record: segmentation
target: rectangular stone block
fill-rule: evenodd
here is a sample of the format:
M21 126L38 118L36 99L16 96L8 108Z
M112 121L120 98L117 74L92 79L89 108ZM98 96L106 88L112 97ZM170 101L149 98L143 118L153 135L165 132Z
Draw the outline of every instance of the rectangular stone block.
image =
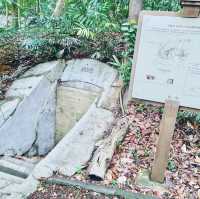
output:
M61 86L59 86L57 90L57 98L56 119L56 142L57 142L62 139L67 132L74 126L87 111L98 95L98 93L86 91L80 89L72 88Z

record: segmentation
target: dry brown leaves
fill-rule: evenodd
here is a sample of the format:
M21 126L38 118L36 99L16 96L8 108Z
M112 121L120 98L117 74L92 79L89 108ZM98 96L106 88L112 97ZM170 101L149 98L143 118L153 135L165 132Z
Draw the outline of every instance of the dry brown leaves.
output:
M196 135L200 133L194 129L192 129L190 125L186 124L177 125L172 142L168 169L166 172L166 178L165 183L169 191L169 194L162 195L158 192L153 191L153 190L136 186L135 181L139 171L145 169L151 169L156 149L156 144L158 137L161 114L160 107L147 106L132 104L129 107L129 112L126 117L129 119L130 125L130 129L125 138L115 153L110 167L106 175L105 184L115 184L133 191L152 194L161 198L188 199L196 199L200 198L200 149L198 144L199 140L196 140Z

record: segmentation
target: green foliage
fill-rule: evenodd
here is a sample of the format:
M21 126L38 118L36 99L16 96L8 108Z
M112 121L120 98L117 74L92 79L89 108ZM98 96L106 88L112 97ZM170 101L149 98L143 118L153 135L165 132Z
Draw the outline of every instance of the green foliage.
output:
M197 112L181 111L179 113L178 111L177 119L179 123L184 123L188 122L193 123L200 124L200 113L198 112Z
M129 84L131 71L132 65L133 60L132 59L134 51L134 48L136 36L136 31L137 29L136 24L127 23L123 23L121 27L121 31L123 35L123 39L125 48L121 52L120 56L117 57L115 54L113 57L113 61L110 63L114 66L119 70L122 77L124 81L126 86ZM145 0L144 3L144 9L149 10L159 10L174 11L178 11L180 8L179 4L180 5L178 0Z
M78 174L82 174L83 170L85 167L83 166L77 166L76 168L76 172L74 173Z
M180 1L178 0L144 0L144 9L149 10L153 10L168 11L178 11L180 8Z
M113 179L111 183L112 186L115 187L116 187L118 183L116 182L118 181Z
M20 25L19 29L15 30L12 26L5 29L0 29L0 37L4 40L8 40L10 41L17 40L17 50L20 46L21 52L25 51L40 56L48 52L51 57L55 57L58 51L64 48L73 53L72 54L75 58L88 57L98 59L105 62L109 62L118 69L126 85L129 84L132 65L135 39L136 35L136 24L132 24L127 22L129 0L71 0L65 1L65 8L62 16L57 18L53 18L52 14L55 7L56 1L50 0L34 0L30 1L14 0L2 0L0 3L0 10L9 15L12 15L12 6L14 2L17 5ZM144 5L145 9L152 10L179 10L179 0L145 0ZM68 55L69 59L72 55ZM6 43L3 41L2 45Z
M169 160L168 163L167 169L172 172L175 172L177 169L175 162L173 160Z
M110 63L117 68L118 68L119 71L126 86L129 82L130 81L130 77L132 65L132 58L134 50L135 40L137 27L134 24L126 22L127 23L123 23L121 27L122 37L124 45L123 45L124 47L121 53L120 60L114 55L113 56L113 62Z
M40 0L26 1L16 0L20 15L19 19L20 23L20 28L16 29L10 26L0 30L0 38L5 41L5 37L10 41L17 40L16 45L24 50L41 56L47 50L53 59L59 50L63 49L68 49L68 53L73 51L72 55L67 55L68 58L75 56L75 58L90 57L98 59L106 62L111 60L112 55L121 56L117 47L121 41L120 35L119 34L122 21L127 17L128 9L128 0L109 0L105 1L89 0L77 0L79 1L71 0L67 1L63 15L61 17L53 18L52 15L56 2L51 0ZM0 7L4 7L4 14L7 6L9 10L8 14L12 14L12 6L6 2L12 0L4 0ZM24 55L17 54L18 59ZM1 42L2 46L5 45L5 42ZM39 1L39 7L37 6ZM15 34L10 34L11 32Z

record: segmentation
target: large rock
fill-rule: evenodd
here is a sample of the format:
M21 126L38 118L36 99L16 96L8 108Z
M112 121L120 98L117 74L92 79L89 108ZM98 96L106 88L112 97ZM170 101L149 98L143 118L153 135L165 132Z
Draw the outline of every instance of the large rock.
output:
M47 96L46 104L44 106L38 119L37 132L38 132L37 137L36 143L37 149L37 154L40 155L44 155L46 154L54 147L55 143L55 128L56 118L55 114L56 108L56 83L54 83L51 87L49 94L49 96Z
M27 72L21 77L13 83L6 94L7 98L18 98L22 101L12 102L12 106L5 106L8 107L12 107L6 111L3 108L5 105L0 106L0 121L2 125L0 127L0 136L4 138L0 140L0 155L21 155L25 154L32 155L44 155L50 151L54 147L55 141L55 119L56 110L55 106L56 94L56 89L57 81L60 77L63 71L65 66L64 62L56 61L39 65ZM4 117L3 119L2 109L7 113L6 121Z
M94 60L86 59L82 60L75 60L69 61L57 89L57 130L61 134L57 135L58 140L62 138L62 139L52 150L48 155L37 164L32 173L23 184L22 186L15 186L13 189L12 199L21 198L22 193L26 196L36 190L36 189L39 184L39 179L43 177L50 177L55 171L68 176L71 176L83 167L87 166L93 155L98 143L106 134L110 128L114 119L111 109L116 105L122 86L120 81L118 81L118 72L107 65ZM50 100L46 101L41 112L42 118L40 114L40 123L38 123L37 132L41 132L40 128L44 129L41 138L34 142L33 147L41 146L38 141L46 141L45 132L49 136L46 130L47 128L52 130L54 127L52 122L52 118L48 119L50 115L49 113L54 113L48 109L50 103L53 108L54 106L51 97L46 97ZM26 78L30 77L33 73L29 71L29 75L25 74ZM37 74L40 76L41 72Z
M47 79L45 78L40 78L40 81L36 88L33 90L31 94L22 101L15 112L15 114L7 120L7 121L0 129L0 134L3 139L0 139L0 155L4 155L5 154L14 156L15 155L22 155L27 152L28 152L37 138L37 134L36 130L37 126L38 118L46 100L46 96L49 96L51 85Z
M15 99L6 100L8 101L3 101L0 105L0 128L8 119L15 111L20 101L20 99L18 98L13 98Z
M43 78L43 76L34 77L33 75L33 77L21 79L19 79L13 82L13 83L7 92L6 95L7 99L9 97L18 97L23 98L28 96L36 89Z
M108 88L113 82L116 78L118 74L116 70L112 68L108 65L93 59L79 59L75 60L72 60L67 63L67 66L61 78L62 83L63 82L79 82L81 86L81 82L86 83L86 86L89 87L90 84L92 89L93 85L94 86L104 89ZM81 88L84 89L84 87ZM90 89L91 88L87 88L88 89Z
M57 100L56 129L56 140L58 141L65 136L66 133L77 123L97 97L101 99L102 92L105 99L110 93L112 85L118 75L117 71L108 65L93 59L77 59L73 60L67 62L67 66L62 75L60 84L58 88Z

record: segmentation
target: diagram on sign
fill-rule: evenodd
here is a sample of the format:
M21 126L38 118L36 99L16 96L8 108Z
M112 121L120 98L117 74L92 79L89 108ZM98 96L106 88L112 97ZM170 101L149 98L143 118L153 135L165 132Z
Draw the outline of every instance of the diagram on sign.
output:
M190 44L190 39L184 39L186 40L170 41L165 42L167 43L161 44L160 43L160 48L158 50L158 56L163 62L168 61L172 62L173 61L177 62L181 62L185 60L189 55L188 48L188 44Z
M152 56L152 59L154 67L150 68L148 68L146 76L146 80L150 80L152 82L150 83L164 84L173 85L175 81L175 76L178 71L182 71L183 68L185 63L189 57L190 53L189 48L190 48L191 40L189 39L182 39L178 40L170 40L166 42L162 43L162 42L159 43L147 42L152 45L151 49L156 49L155 52L154 56Z

